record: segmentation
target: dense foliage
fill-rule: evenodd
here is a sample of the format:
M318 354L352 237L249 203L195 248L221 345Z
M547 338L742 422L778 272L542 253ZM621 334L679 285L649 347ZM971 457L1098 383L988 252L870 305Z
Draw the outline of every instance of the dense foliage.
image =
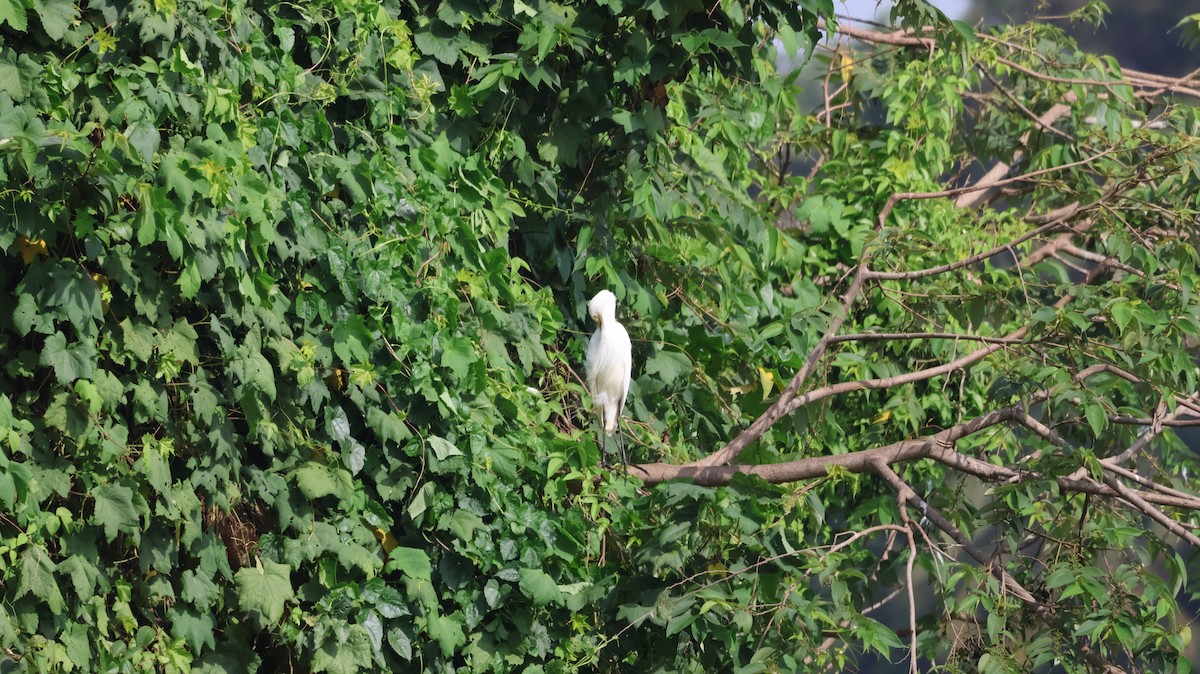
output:
M0 666L36 671L824 671L879 657L959 671L1027 671L1049 665L1187 671L1189 631L1178 604L1196 588L1173 544L1196 521L1196 462L1172 433L1195 404L1197 110L1169 96L1196 93L1194 82L1129 79L1113 61L1079 53L1053 26L1029 25L977 36L917 2L900 2L895 16L931 29L920 36L859 32L885 48L816 48L820 20L834 22L831 2L645 0L378 2L0 0L0 206L10 226L0 229L0 339L8 356L0 385ZM603 286L617 292L637 361L627 432L636 462L626 474L604 468L579 385L586 299ZM776 70L778 50L826 64L823 110L800 110L797 73ZM973 461L864 453L957 430L948 443ZM861 457L789 479L745 473L835 456ZM929 601L885 625L871 614L905 590ZM743 469L666 481L680 464L733 461ZM712 454L763 414L770 420L744 448ZM932 330L962 339L906 337ZM947 362L935 375L896 381Z

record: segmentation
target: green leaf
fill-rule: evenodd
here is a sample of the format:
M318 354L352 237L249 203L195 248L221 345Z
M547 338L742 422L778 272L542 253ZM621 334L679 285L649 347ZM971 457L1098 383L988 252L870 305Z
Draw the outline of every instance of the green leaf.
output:
M443 350L441 360L441 365L449 369L456 379L462 380L467 377L471 365L478 359L473 344L460 337L453 337L442 340Z
M107 484L99 486L92 490L91 495L95 499L92 523L103 526L107 540L111 541L121 532L135 534L140 531L139 516L139 508L135 503L135 498L132 490L124 485Z
M396 626L389 629L387 635L388 643L395 652L406 661L411 661L413 654L411 637L403 628Z
M1111 305L1109 309L1120 332L1124 332L1126 327L1134 319L1136 312L1133 304L1125 300L1119 300Z
M439 436L433 435L428 438L429 444L435 456L438 460L443 461L452 456L462 456L463 452L457 448L454 444Z
M49 284L41 296L46 307L60 307L72 324L82 331L89 328L92 321L99 320L101 316L101 299L97 283L76 266L67 266L59 263L49 272Z
M266 626L276 625L282 617L285 604L295 596L290 578L291 569L289 566L258 558L254 567L244 567L234 575L240 606L254 615Z
M334 341L334 352L345 365L368 362L370 358L370 347L376 340L366 326L364 318L359 315L353 315L335 324L332 332Z
M646 361L645 370L646 375L659 378L665 383L673 383L682 376L692 373L692 362L685 354L673 351L660 350L652 357Z
M437 642L443 657L451 657L456 650L466 642L461 619L455 614L451 616L429 616L427 623L427 630L431 638Z
M315 500L326 496L333 495L340 499L348 498L353 491L348 475L344 475L344 471L332 468L316 462L305 462L294 471L293 476L300 491L308 500Z
M432 565L426 552L420 549L398 546L389 553L388 562L385 567L386 572L399 571L413 578L423 580L431 580Z
M1094 435L1098 437L1102 434L1108 422L1107 413L1103 405L1098 402L1085 402L1083 405L1083 411L1090 427Z
M230 362L230 372L245 386L249 386L262 393L270 400L275 400L277 393L275 383L275 374L270 362L258 351L247 347L239 351L239 356Z
M22 556L20 576L20 581L16 590L16 597L20 597L30 593L47 603L52 612L56 615L61 614L65 605L64 599L54 573L56 568L44 549L41 545L29 545Z
M519 586L524 594L531 599L535 606L542 606L552 603L561 603L563 596L557 584L550 576L540 569L530 568L522 568L518 570Z
M199 652L206 648L212 649L215 645L215 621L212 613L204 612L194 613L190 611L179 611L173 610L168 613L171 625L171 634L174 638L183 639L190 645L194 652Z
M1068 566L1060 566L1046 576L1045 583L1047 589L1056 589L1075 581L1076 577L1076 573L1074 569Z
M0 0L0 22L6 22L16 30L22 32L27 31L27 18L25 4L20 0Z
M33 0L33 9L40 19L44 30L53 40L61 40L65 35L68 28L78 15L78 11L73 0Z
M56 379L62 384L68 383L80 378L91 378L95 372L97 355L95 345L89 341L76 342L69 345L62 332L56 332L45 340L39 363L53 367Z
M19 68L14 65L6 63L0 63L0 92L6 93L15 101L20 101L25 97L26 91L22 82ZM4 8L8 0L0 0L0 19L5 19L4 15Z
M19 296L17 304L12 314L12 322L22 336L27 335L35 324L41 325L41 314L33 296L27 293L23 293Z
M886 657L890 657L891 648L903 648L903 644L892 630L878 621L860 614L856 619L857 632L863 642L864 647L875 651Z
M329 672L333 674L354 674L364 670L373 659L373 652L369 635L365 627L359 624L351 624L346 627L344 640L340 638L336 643L328 642L314 653L311 663L311 672Z

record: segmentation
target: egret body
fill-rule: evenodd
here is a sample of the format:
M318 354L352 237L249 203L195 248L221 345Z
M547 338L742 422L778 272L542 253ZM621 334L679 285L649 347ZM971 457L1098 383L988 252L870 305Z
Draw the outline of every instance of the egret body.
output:
M601 290L589 301L588 312L597 326L589 342L586 364L587 387L592 400L592 404L603 431L603 437L611 436L618 428L630 385L632 364L632 347L627 331L616 318L616 296L608 290ZM618 443L624 463L628 464L620 434Z

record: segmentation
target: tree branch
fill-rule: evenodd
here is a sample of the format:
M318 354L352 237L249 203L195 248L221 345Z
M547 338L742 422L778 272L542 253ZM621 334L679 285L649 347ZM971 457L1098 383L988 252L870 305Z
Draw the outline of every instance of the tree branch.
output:
M789 410L789 405L801 386L815 369L831 341L846 319L854 302L862 291L866 269L867 255L864 250L863 258L858 267L850 286L844 295L840 312L835 315L824 335L816 344L799 372L794 376L775 402L754 422L718 451L691 465L698 466L713 466L723 464L732 460L758 438Z
M873 333L842 334L831 338L830 343L837 343L859 341L916 340L921 339L939 339L961 341L974 341L995 344L1025 344L1027 340L1002 337L992 337L958 333L942 332Z

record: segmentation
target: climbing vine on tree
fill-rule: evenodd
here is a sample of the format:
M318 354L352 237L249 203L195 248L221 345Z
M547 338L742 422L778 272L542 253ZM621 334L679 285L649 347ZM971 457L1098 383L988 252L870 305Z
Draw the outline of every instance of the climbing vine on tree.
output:
M0 388L0 669L31 671L817 671L847 669L875 658L958 671L1032 671L1049 666L1187 671L1190 631L1178 605L1196 586L1186 572L1197 507L1194 459L1174 434L1196 417L1195 82L1123 70L1112 60L1080 53L1050 24L974 31L917 2L899 2L893 16L916 30L886 33L835 20L832 2L601 0L593 2L79 2L0 0L0 210L0 338L7 356ZM581 395L586 299L603 287L616 292L637 362L625 430L635 466L606 470ZM822 97L812 111L796 97L805 86ZM820 70L784 70L784 55Z

